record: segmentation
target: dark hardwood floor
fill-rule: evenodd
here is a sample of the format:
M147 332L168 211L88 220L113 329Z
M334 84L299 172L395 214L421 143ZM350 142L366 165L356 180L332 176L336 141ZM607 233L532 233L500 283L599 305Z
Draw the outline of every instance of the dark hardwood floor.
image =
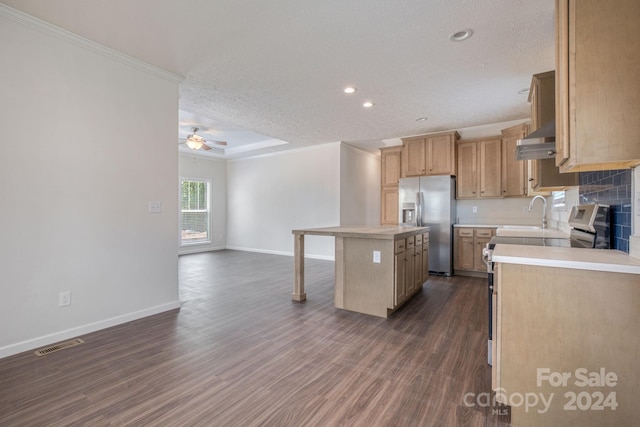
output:
M306 303L291 302L294 258L236 251L220 251L179 257L182 308L83 336L85 344L37 358L31 351L0 360L0 426L123 426L127 425L184 426L508 426L479 395L490 391L490 368L486 362L486 336L487 322L486 281L481 279L430 277L421 292L387 320L333 308L333 261L306 260ZM464 402L481 404L472 407Z

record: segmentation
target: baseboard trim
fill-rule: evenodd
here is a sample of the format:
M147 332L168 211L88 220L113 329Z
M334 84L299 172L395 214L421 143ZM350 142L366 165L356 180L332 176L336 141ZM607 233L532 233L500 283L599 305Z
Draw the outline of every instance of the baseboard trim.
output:
M278 251L250 248L231 246L227 246L227 249L232 250L270 254L278 255L289 256L293 257L293 252ZM335 256L328 256L309 254L305 254L305 258L314 259L326 260L331 261L335 261Z
M51 334L12 344L0 348L0 359L20 353L49 345L100 330L167 311L180 308L181 304L179 300L178 300L130 313L95 322L69 329Z

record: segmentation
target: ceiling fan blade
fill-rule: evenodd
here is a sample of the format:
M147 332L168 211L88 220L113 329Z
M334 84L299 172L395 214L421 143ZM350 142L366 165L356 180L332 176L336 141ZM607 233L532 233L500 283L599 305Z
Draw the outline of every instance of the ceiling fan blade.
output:
M210 148L207 144L203 143L201 149L205 150L206 151L211 150L211 146Z
M227 142L225 141L209 141L217 145L226 146L227 146Z

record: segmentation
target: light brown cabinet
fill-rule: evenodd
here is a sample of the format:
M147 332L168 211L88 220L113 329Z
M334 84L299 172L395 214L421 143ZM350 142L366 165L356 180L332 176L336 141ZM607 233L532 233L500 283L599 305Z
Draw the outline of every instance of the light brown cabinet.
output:
M636 400L639 370L636 351L640 346L640 338L621 325L636 325L640 320L638 275L613 272L505 263L495 263L494 268L492 367L492 390L501 392L495 395L499 403L509 404L509 395L503 391L533 390L541 396L550 397L544 411L528 409L523 405L513 405L510 412L512 424L520 426L636 426L640 413ZM582 370L583 378L604 378L600 370L615 374L617 379L615 386L586 387L575 374ZM541 367L550 368L550 372L564 372L572 375L565 385L537 379ZM612 400L594 411L597 394ZM584 410L566 410L575 406L575 395ZM585 265L594 265L584 257Z
M457 172L457 199L478 198L489 198L502 197L502 176L501 172L502 156L502 146L501 137L496 137L471 140L462 140L457 142Z
M523 197L527 195L527 184L528 162L516 160L515 153L518 140L524 138L529 132L529 126L525 123L501 130L502 136L502 195L505 197Z
M487 269L482 258L482 250L495 234L495 228L483 227L479 228L467 227L459 227L455 229L454 238L454 269L456 274L463 275L482 276L486 274Z
M640 74L640 55L638 51L638 43L635 37L640 19L640 2L636 0L618 0L611 5L595 0L556 0L557 42L557 98L556 121L557 135L556 144L557 154L556 161L562 171L586 171L627 168L640 164L640 86L637 79Z
M394 146L380 149L381 153L381 225L398 225L398 192L399 180L401 173L401 168L402 146Z
M406 239L400 239L395 241L394 269L395 271L394 285L393 300L393 307L398 306L406 300L407 296L406 290L407 276L407 266L408 260L406 250Z
M413 137L403 139L402 150L402 177L434 175L456 175L456 142L459 138L458 132L450 132Z
M423 285L428 279L428 253L429 233L424 233L395 241L395 249L394 260L395 276L393 298L393 307L388 308L396 308L406 300L421 289Z
M555 107L555 71L544 72L533 76L529 96L529 101L531 104L531 132L535 131L556 118ZM568 187L579 185L579 178L577 173L560 173L559 169L556 165L555 159L551 159L529 160L528 194L532 195L564 189Z

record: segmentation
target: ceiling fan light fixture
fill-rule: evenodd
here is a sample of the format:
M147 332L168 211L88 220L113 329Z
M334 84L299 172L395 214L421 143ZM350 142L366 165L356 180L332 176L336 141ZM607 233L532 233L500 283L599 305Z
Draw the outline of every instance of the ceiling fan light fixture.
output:
M194 127L193 129L192 127L193 134L189 135L187 138L185 142L188 147L195 150L198 150L202 148L204 144L205 140L200 136L196 134L198 128Z
M190 148L196 150L202 148L203 144L203 142L195 139L193 138L188 138L186 141L186 145Z

